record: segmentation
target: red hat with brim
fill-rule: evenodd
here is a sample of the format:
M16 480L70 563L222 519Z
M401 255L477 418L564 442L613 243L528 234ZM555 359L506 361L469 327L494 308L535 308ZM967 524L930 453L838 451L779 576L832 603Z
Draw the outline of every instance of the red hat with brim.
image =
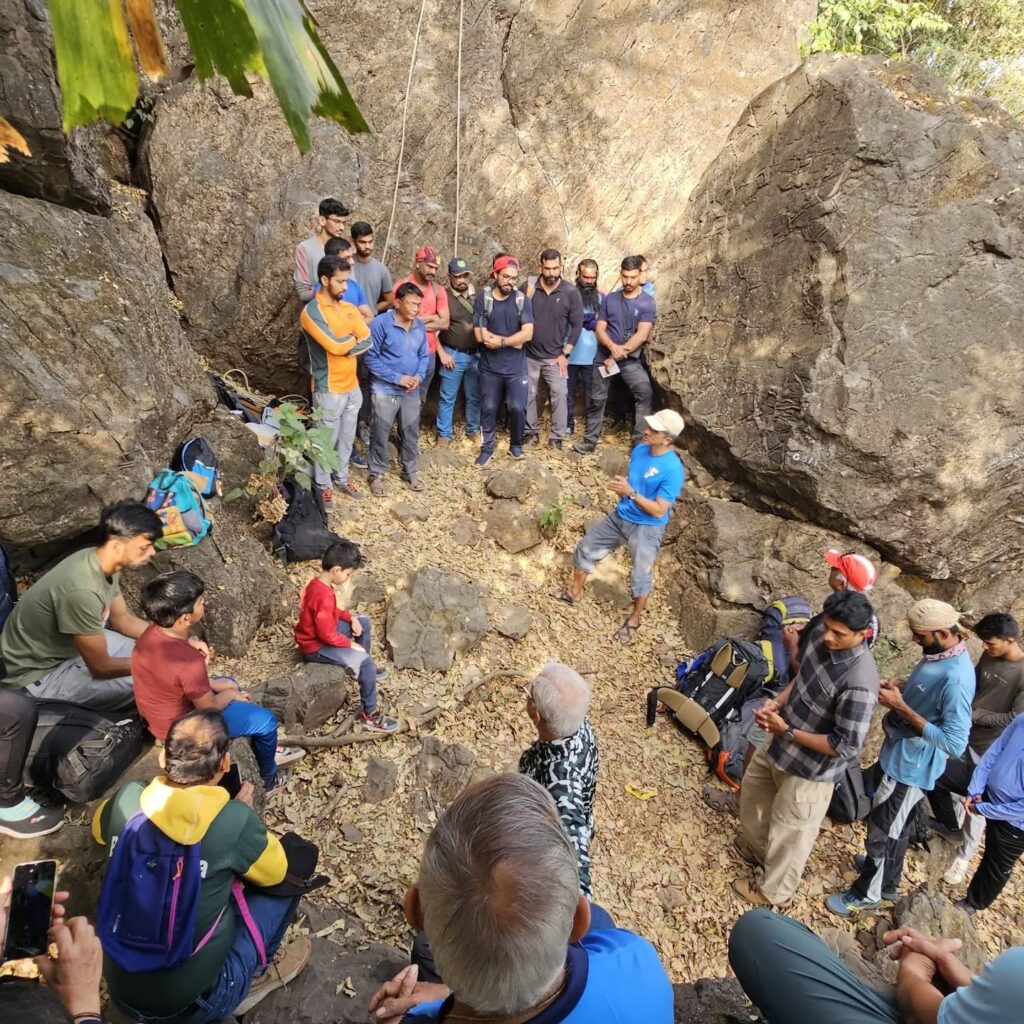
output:
M829 550L824 555L825 562L839 572L849 585L851 589L861 592L866 592L870 590L877 580L877 571L871 561L864 556L854 552L842 553L835 550Z

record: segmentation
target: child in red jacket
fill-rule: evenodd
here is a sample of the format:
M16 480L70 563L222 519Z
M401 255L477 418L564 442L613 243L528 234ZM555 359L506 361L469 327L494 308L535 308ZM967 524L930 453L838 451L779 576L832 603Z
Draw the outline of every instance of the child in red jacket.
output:
M351 671L357 677L362 708L358 720L365 729L381 732L395 732L398 722L383 715L378 705L376 680L386 675L386 671L377 669L371 657L371 625L368 617L338 608L335 588L342 586L363 563L358 546L349 540L343 540L328 547L322 561L322 572L309 583L302 593L298 623L295 628L295 639L305 661L339 665Z

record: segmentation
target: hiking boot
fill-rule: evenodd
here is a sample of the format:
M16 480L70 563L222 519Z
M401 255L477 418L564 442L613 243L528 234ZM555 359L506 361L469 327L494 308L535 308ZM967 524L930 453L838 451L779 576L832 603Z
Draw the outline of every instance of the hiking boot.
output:
M452 440L449 438L442 437L438 436L436 443L438 447L447 448L451 448Z
M359 468L368 468L368 461L367 457L354 451L349 458L349 465L358 467Z
M763 894L757 885L751 879L740 877L731 882L732 891L745 902L755 907L770 907L771 903Z
M522 447L516 446L512 446L509 451L510 457L514 460L518 461L524 459L525 457Z
M851 891L832 894L826 901L826 908L833 913L844 917L848 917L861 912L877 909L881 903L868 900Z
M959 885L963 883L969 868L970 863L968 859L961 856L957 856L943 876L943 881L951 885Z
M63 825L63 814L59 808L41 805L26 795L19 804L4 810L4 817L0 819L0 834L22 839L41 837L57 831Z
M382 477L375 477L370 482L370 489L372 494L377 497L382 497L386 495L386 486Z
M324 505L326 511L330 512L332 510L333 502L333 488L329 487L321 487L320 490Z
M737 793L716 788L709 783L705 783L703 790L703 799L706 805L714 811L738 817L738 802Z
M960 843L963 839L963 829L952 829L943 822L933 817L927 817L926 821L926 825L929 830L942 838L955 843Z
M369 714L361 710L357 720L364 730L372 732L387 733L395 733L399 726L399 722L384 715L379 708Z
M354 500L362 500L363 494L349 479L344 482L337 485L337 489L340 494Z
M475 462L476 467L484 468L491 460L493 453L486 452L481 450Z
M595 444L584 439L576 443L572 446L572 450L581 454L588 454L593 453L596 449L596 444Z
M859 873L863 872L866 862L866 856L863 854L857 854L852 858L852 862L855 868ZM899 899L899 892L894 890L886 891L882 890L881 896L883 900L893 902Z
M254 979L245 998L234 1010L234 1015L241 1016L250 1010L271 993L293 981L307 966L312 952L312 939L308 936L300 936L281 946L263 975Z
M412 476L405 481L407 487L414 492L421 492L425 490L425 485L418 476Z
M763 867L763 863L747 842L742 836L737 836L734 840L734 849L745 862L752 866L759 867Z
M548 443L548 447L551 449L561 451L563 447L563 442L560 440L550 440Z
M307 754L302 748L293 747L277 746L275 756L275 765L279 768L289 765L303 759Z

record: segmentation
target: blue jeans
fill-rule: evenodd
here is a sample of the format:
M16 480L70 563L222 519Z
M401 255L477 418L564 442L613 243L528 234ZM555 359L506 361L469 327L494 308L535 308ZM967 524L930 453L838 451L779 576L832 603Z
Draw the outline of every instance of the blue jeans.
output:
M667 524L638 524L623 519L614 511L590 529L578 543L574 553L574 563L577 568L589 574L594 572L596 564L624 544L628 546L632 561L632 596L636 598L648 595L653 588L653 571Z
M178 1013L167 1016L156 1016L143 1013L113 999L123 1010L131 1014L133 1020L156 1024L212 1024L232 1017L235 1009L247 995L252 982L263 970L258 950L235 904L231 908L235 915L235 932L233 941L214 986ZM267 962L272 960L297 909L299 898L272 896L246 887L245 897L251 915L263 939Z
M466 408L466 435L475 436L480 429L479 355L449 348L448 353L454 360L455 365L453 369L440 368L440 398L437 415L437 429L439 437L451 440L453 436L453 420L454 408L460 386L464 381Z
M270 710L255 704L234 700L221 710L231 739L249 737L261 777L265 783L273 781L277 773L275 761L278 732L278 720Z
M365 713L370 714L376 710L378 701L376 683L377 669L370 655L371 645L371 623L366 615L356 615L362 627L362 634L351 647L346 648L324 645L316 653L304 655L304 660L308 662L337 665L349 670L355 675L359 685L361 707ZM336 631L341 635L352 638L351 625L339 619Z

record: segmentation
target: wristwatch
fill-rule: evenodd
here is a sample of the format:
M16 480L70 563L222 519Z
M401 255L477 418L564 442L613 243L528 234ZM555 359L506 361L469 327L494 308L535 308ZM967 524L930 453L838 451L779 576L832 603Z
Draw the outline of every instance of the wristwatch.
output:
M635 490L630 493L628 497L630 501L635 502L638 497L638 494Z
M787 726L786 732L782 735L794 741L795 741L795 735L792 726Z

